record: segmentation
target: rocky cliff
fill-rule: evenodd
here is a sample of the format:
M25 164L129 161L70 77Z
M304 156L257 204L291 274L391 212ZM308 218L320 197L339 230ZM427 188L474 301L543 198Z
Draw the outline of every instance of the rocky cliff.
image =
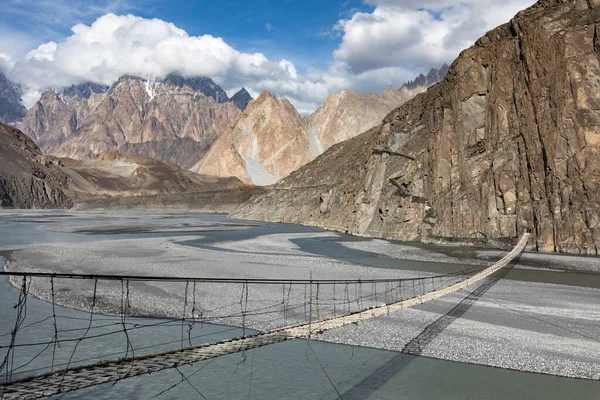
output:
M397 89L389 87L380 95L372 94L361 94L348 90L330 95L323 104L307 118L307 134L313 144L313 158L321 154L334 144L351 138L379 124L384 117L392 110L426 89L427 86L416 86L412 89L403 88Z
M28 137L16 129L0 123L0 207L9 208L63 208L72 206L72 201L65 191L68 181L68 177L57 163L50 158L44 156L37 145Z
M27 112L26 108L22 105L22 90L20 86L10 81L0 70L0 122L11 124L20 122L25 116Z
M88 158L107 151L134 152L176 163L188 168L198 160L227 125L242 112L227 97L224 91L208 78L184 78L173 73L161 81L146 80L125 75L109 88L91 84L80 85L60 91L48 90L28 113L19 127L37 142L43 150L52 155L77 159Z
M489 32L456 59L444 80L389 114L381 125L350 140L334 146L323 155L283 180L267 193L253 198L235 213L236 217L303 223L363 235L410 240L512 240L525 230L532 232L530 248L542 251L597 254L600 247L600 152L600 0L543 0L516 15L512 21Z

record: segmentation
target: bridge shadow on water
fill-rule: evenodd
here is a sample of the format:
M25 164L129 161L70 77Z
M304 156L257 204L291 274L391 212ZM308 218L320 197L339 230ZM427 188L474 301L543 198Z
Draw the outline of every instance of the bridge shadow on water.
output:
M487 278L481 283L454 307L435 321L429 325L420 333L406 344L399 354L395 356L363 379L357 384L342 394L343 399L347 400L356 399L365 399L374 394L389 381L393 379L415 359L415 356L420 356L429 344L435 339L453 322L464 315L496 282L505 277L508 272L519 262L520 254L507 265L507 266L491 276Z

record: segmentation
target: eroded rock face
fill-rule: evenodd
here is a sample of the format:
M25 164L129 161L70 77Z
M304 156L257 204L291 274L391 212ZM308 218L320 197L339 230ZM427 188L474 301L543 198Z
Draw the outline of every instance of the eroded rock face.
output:
M56 156L83 159L108 151L133 151L177 163L187 168L194 164L202 155L187 149L189 140L199 144L193 148L204 152L221 132L241 111L227 99L220 88L207 78L185 79L177 75L171 75L162 81L151 81L133 77L123 77L104 93L96 88L87 86L91 93L68 89L59 93L53 90L47 91L28 113L20 128L40 145L44 151ZM204 91L216 97L206 96Z
M38 146L28 137L16 129L0 123L0 207L7 208L70 208L73 204L72 200L65 192L68 182L68 177L54 160L43 155Z
M388 88L380 95L372 94L361 94L348 90L330 95L321 107L308 117L307 126L307 132L311 145L311 153L313 158L321 154L334 144L351 138L379 124L384 117L392 110L426 89L426 86L418 86L410 90L405 88L399 89Z
M600 243L600 153L598 146L600 142L600 0L544 0L517 15L511 22L492 30L459 56L444 80L389 114L381 125L350 140L334 146L323 155L277 184L276 189L252 199L235 213L236 217L303 223L363 235L410 240L511 240L527 229L532 233L530 248L541 251L598 254Z

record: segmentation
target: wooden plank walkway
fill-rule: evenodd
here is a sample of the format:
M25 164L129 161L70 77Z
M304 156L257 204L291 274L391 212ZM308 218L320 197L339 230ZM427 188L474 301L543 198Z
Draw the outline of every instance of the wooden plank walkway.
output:
M108 361L49 373L13 382L0 383L0 394L5 400L22 399L38 399L93 386L190 364L297 338L305 338L316 332L322 332L393 312L442 297L478 283L507 265L524 250L530 235L525 233L514 248L498 262L478 273L455 284L416 297L342 316L315 321L255 335L154 354Z

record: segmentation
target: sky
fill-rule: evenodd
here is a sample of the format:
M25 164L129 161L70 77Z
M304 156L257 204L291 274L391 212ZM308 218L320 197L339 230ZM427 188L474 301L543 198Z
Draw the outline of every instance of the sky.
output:
M223 0L2 0L0 19L0 67L11 78L28 88L24 101L30 107L44 89L89 81L109 85L126 73L146 78L159 79L173 71L188 76L209 76L231 95L244 86L255 97L265 89L291 101L301 113L311 112L319 106L329 94L348 88L362 93L380 93L388 86L399 87L419 74L452 62L457 55L487 31L507 21L519 11L533 4L533 0Z

